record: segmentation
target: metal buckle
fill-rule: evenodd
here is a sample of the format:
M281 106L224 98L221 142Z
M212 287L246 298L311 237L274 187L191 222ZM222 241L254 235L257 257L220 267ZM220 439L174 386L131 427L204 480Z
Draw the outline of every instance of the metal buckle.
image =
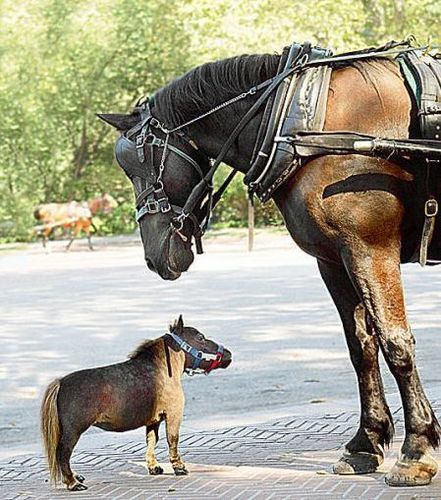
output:
M156 119L157 118L151 117L150 121L150 125L155 128L161 128L160 126L160 122Z
M170 211L171 210L171 206L167 197L163 197L157 200L160 210L162 213L166 213Z
M438 204L437 200L434 199L430 199L426 201L425 206L425 216L428 217L435 217L438 213Z
M153 133L148 133L145 137L144 143L150 145L152 145L156 137Z
M149 214L155 214L159 212L160 211L160 207L159 204L156 199L151 198L147 198L146 201L145 205Z
M188 353L190 353L190 352L192 348L192 346L191 346L185 342L183 342L181 346L181 349Z
M140 134L136 137L136 147L138 159L140 163L143 163L145 160L144 146L145 140L145 129L142 129Z

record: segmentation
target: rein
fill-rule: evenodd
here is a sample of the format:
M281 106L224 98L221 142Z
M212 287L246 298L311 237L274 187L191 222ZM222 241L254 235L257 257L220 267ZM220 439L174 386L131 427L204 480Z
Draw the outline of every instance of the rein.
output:
M176 343L181 350L190 355L193 359L193 364L191 368L185 368L185 372L191 376L195 374L202 373L207 375L214 369L218 367L222 360L224 352L224 348L221 344L217 344L217 350L216 354L210 354L199 350L189 344L174 332L167 333ZM202 361L211 361L210 365L205 369L200 368L200 366Z

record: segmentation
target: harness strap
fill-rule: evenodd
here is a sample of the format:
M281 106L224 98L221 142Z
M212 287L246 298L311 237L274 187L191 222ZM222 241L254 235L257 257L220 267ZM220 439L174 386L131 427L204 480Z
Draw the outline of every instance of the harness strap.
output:
M234 143L241 132L278 85L288 76L297 71L302 66L298 65L284 71L275 77L265 82L267 85L266 89L248 111L241 119L232 132L227 140L222 147L218 155L209 171L203 178L200 183L196 185L184 206L184 214L192 213L197 204L205 192L206 186L211 183L212 179L220 164L222 162L231 146Z

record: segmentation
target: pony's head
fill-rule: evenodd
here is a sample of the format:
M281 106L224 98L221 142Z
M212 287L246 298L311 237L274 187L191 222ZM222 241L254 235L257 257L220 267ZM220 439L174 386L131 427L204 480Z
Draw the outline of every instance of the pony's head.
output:
M231 364L232 358L231 352L226 348L220 344L208 338L196 328L185 326L181 314L176 322L169 327L172 347L176 350L183 350L186 358L185 363L185 370L191 373L192 371L208 373L215 369L221 368L225 369Z
M119 164L133 184L136 197L137 219L144 248L145 259L148 268L167 280L175 280L191 265L194 259L192 248L192 237L199 237L200 224L205 215L198 209L188 218L180 218L182 209L191 192L209 167L209 158L199 151L195 145L182 134L166 134L159 124L151 115L140 112L135 110L131 115L97 115L102 119L122 132L115 146L115 155Z

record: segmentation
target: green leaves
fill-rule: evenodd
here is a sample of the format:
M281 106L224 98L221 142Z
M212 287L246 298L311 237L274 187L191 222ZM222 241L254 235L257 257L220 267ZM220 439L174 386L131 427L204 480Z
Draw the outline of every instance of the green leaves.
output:
M94 116L98 112L126 112L140 95L150 94L187 70L206 61L243 53L275 52L293 41L307 40L342 51L380 43L412 33L424 44L432 34L434 43L440 43L438 28L441 11L441 2L434 0L317 0L312 3L296 0L282 4L276 0L101 0L0 0L0 238L27 239L33 224L32 211L41 202L86 199L107 191L125 202L122 209L100 226L102 231L119 231L131 226L128 208L134 200L131 185L113 161L114 132ZM245 194L238 179L217 218L226 223L231 220L241 223L246 212Z

